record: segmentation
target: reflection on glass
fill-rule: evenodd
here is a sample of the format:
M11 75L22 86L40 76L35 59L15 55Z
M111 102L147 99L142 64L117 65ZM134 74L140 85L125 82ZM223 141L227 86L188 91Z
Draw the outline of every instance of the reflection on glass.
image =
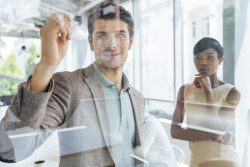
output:
M164 154L171 154L171 162L174 163L174 157L169 143L164 142L166 135L161 136L160 130L148 121L144 123L144 98L141 93L132 87L123 71L123 66L128 56L128 52L132 47L134 31L134 21L130 14L126 9L111 2L103 2L91 11L88 20L89 43L94 54L95 60L92 64L85 68L78 69L72 72L63 72L55 73L57 67L65 56L71 33L70 25L71 21L69 17L64 15L59 14L53 15L41 29L41 59L31 77L28 81L20 84L18 92L11 103L5 116L1 122L0 139L0 160L4 162L17 162L27 158L49 137L53 136L53 132L57 130L59 145L60 166L77 166L81 167L86 166L111 166L128 167L141 166L145 163L160 166L168 166L168 160L164 158ZM151 138L148 138L146 133L156 132ZM164 148L160 149L157 141L164 143ZM135 151L139 146L142 150L139 155ZM144 157L151 152L152 156ZM153 123L159 127L159 124ZM155 157L152 155L160 155Z
M176 163L175 156L170 142L166 133L156 118L147 114L145 117L145 122L142 128L141 139L141 145L136 144L130 145L130 140L134 141L137 140L134 135L130 135L129 126L131 126L131 120L135 119L130 117L130 110L119 105L121 98L109 98L105 99L97 98L95 99L81 99L74 112L70 114L66 122L56 129L42 129L38 130L23 126L16 129L8 131L9 139L4 132L15 124L20 124L21 120L15 117L14 114L8 111L8 118L5 122L5 125L1 124L1 138L2 140L5 134L5 141L1 140L0 146L4 144L6 151L13 146L14 150L10 150L7 156L11 155L17 162L27 158L33 154L33 152L45 142L48 151L47 155L38 156L35 160L40 160L42 159L51 163L60 157L60 164L64 165L69 163L68 160L76 156L82 157L74 160L74 164L80 166L87 161L90 155L94 154L96 159L92 161L99 161L99 163L108 163L107 159L100 159L102 153L109 152L116 163L122 162L119 166L134 166L132 165L135 161L139 161L144 164L168 167L175 167ZM116 118L113 112L120 113L121 119ZM98 107L98 113L94 112ZM45 141L49 139L49 143ZM9 157L10 161L14 161Z

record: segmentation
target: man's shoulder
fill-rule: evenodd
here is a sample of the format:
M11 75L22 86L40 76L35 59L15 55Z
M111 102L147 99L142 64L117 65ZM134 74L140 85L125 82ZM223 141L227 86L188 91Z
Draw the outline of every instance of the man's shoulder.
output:
M57 78L58 77L65 77L69 79L81 78L84 77L86 72L84 71L92 71L90 70L92 67L92 65L89 66L84 68L80 68L73 71L65 71L57 72L53 75Z
M53 75L56 76L61 76L69 78L72 77L81 75L84 69L78 69L74 71L65 71L57 72Z
M144 98L143 94L138 90L131 86L130 87L130 92L135 96L139 97Z

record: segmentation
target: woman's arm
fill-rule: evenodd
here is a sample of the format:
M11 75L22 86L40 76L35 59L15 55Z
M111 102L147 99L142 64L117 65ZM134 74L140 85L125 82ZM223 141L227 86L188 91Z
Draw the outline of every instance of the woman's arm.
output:
M240 99L240 93L236 88L232 88L228 94L226 98L225 105L224 103L221 109L219 114L223 122L224 128L226 130L231 128L233 124L234 120L234 112L239 103Z
M222 123L224 130L226 133L226 135L224 135L221 142L224 143L230 143L234 141L235 125L235 110L238 105L240 101L240 93L236 88L232 88L234 89L231 89L227 96L226 100L221 109L219 113Z
M193 129L185 129L181 127L181 125L183 122L185 113L184 104L184 95L185 85L183 85L180 89L178 93L177 102L175 110L173 116L171 128L171 136L178 139L190 141L196 141L211 140L218 141L220 140L220 136L216 134L202 131Z

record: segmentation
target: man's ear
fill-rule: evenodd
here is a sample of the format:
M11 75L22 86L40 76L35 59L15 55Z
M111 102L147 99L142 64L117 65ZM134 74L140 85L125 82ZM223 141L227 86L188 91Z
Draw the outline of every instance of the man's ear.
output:
M219 64L221 64L222 63L224 59L222 55L220 58L219 56Z
M90 36L89 34L88 39L91 51L94 51L93 43L92 38L91 34Z
M134 37L130 38L129 45L129 49L131 49L133 44L133 38Z

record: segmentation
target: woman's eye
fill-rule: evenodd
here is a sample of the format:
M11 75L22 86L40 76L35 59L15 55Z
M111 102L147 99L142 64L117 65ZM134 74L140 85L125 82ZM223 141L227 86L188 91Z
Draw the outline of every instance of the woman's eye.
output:
M199 59L199 57L198 56L194 56L194 61L198 61Z
M208 56L208 60L211 61L215 60L214 59L214 57L212 56Z

